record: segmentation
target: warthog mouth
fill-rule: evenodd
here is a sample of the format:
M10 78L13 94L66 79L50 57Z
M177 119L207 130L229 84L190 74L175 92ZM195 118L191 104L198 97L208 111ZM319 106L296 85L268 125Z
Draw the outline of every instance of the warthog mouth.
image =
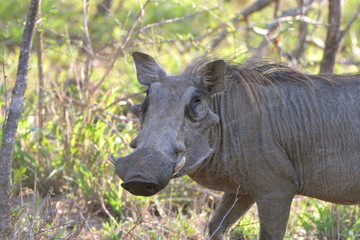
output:
M164 188L172 178L178 177L179 172L184 166L186 162L186 158L184 155L177 163L169 163L165 157L160 155L158 157L158 161L159 162L155 161L157 158L151 158L147 159L148 154L139 154L146 156L142 158L138 157L139 153L131 154L125 157L116 159L110 152L108 157L111 162L115 167L118 176L124 181L121 185L124 189L135 195L146 196L150 196L155 194ZM137 163L139 158L141 160L147 164L147 166ZM155 156L157 155L155 152Z

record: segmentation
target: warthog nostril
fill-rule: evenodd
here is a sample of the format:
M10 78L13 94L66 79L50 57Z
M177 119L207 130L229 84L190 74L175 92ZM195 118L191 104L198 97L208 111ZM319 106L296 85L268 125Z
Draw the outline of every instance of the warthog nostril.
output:
M146 180L138 179L134 179L125 182L121 184L122 187L131 193L135 195L145 196L149 196L153 195L161 190L163 188L157 183L147 182Z
M146 186L146 191L150 192L154 192L156 190L156 186L150 185L148 186Z

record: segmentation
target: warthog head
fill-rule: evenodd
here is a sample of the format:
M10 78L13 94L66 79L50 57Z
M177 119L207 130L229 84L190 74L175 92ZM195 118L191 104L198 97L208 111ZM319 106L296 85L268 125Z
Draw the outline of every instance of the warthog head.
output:
M224 61L218 60L200 64L195 68L191 66L181 74L176 76L167 75L163 68L151 57L143 53L135 52L133 56L136 65L138 81L143 85L148 86L147 95L143 103L132 108L132 112L139 117L141 124L141 130L139 134L129 145L136 150L127 156L116 159L110 154L110 159L114 162L117 175L123 180L122 187L135 195L149 196L158 192L168 184L171 178L180 176L190 173L196 169L202 161L212 153L207 137L208 129L220 120L209 108L211 97L225 88L224 79L226 65Z

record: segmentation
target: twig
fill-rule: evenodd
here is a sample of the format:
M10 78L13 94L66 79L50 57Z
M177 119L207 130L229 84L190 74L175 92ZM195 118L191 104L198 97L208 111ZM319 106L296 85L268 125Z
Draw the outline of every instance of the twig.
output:
M41 131L43 128L43 117L42 113L43 109L44 87L44 82L43 63L42 59L43 41L43 36L42 32L38 31L37 32L37 48L38 68L38 75L39 79L38 92L38 102L37 107L38 127ZM38 138L39 143L41 143L42 139L42 134L39 133Z
M36 221L37 216L41 215L40 214L40 212L42 212L46 205L49 201L51 197L53 190L53 189L51 186L45 198L45 200L44 198L36 209L36 201L35 203L36 195L36 191L34 191L34 200L33 204L34 212L32 217L33 221L31 221L30 225L28 228L28 234L27 236L32 239L33 235L34 227L34 225ZM35 179L35 185L36 183L36 177Z
M122 26L122 24L119 20L115 15L113 9L112 11L111 6L107 6L103 3L98 0L95 0L95 2L99 5L97 6L101 6L107 13L107 18L110 14L113 19L115 23L116 23L120 26ZM119 4L119 6L122 6L122 4Z
M238 14L237 15L232 21L235 23L241 20L241 18L246 18L252 14L256 12L261 10L266 7L271 3L275 1L273 0L259 0L247 8L243 11Z
M140 120L137 118L131 118L123 116L116 115L101 109L102 108L98 108L97 110L102 111L107 115L113 118L114 119L122 121L126 121L137 122Z
M304 15L297 15L295 16L288 16L280 17L269 22L269 25L282 23L283 22L287 22L295 20L301 22L310 24L315 25L319 25L328 26L328 24L326 23L319 22L315 20L311 19L311 18Z
M290 9L284 12L283 13L282 15L283 17L288 16L292 16L299 15L303 16L304 14L310 10L311 10L315 3L314 0L309 0L307 3L296 8ZM317 0L319 3L319 4L324 0Z
M360 66L360 61L357 61L349 59L339 59L336 63L336 64L351 65Z
M4 25L0 26L0 29L9 28L14 27L23 26L27 23L25 22L21 22L21 23L6 25Z
M91 214L90 213L86 219L85 219L83 215L82 214L81 212L80 215L83 219L85 223L85 224L87 227L89 231L93 238L94 239L96 240L96 238L93 231L92 230L88 223L89 217L90 219Z
M104 109L100 108L95 105L90 106L90 105L77 99L65 95L63 96L62 96L67 102L81 107L84 108L88 108L89 106L93 110L97 112L103 112L107 115L117 120L124 121L140 121L136 118L131 118L123 116L116 115L109 112Z
M6 220L6 218L12 215L13 213L13 212L17 211L15 210L12 212L7 212L6 215L2 216L1 220L0 218L0 223Z
M259 11L270 4L273 0L258 0L253 4L249 7L239 13L231 20L232 24L236 24L243 20L247 19L248 16L255 12ZM214 30L223 29L218 36L218 37L213 40L210 45L210 49L213 49L217 47L220 43L229 33L226 29L229 25L227 23L223 23L214 29Z
M18 214L17 215L16 219L13 219L13 223L11 228L9 232L12 233L14 229L16 224L19 220L21 216L25 210L25 206L21 206L19 210L21 209L21 212ZM12 216L14 212L18 210L16 209L14 211L13 210L11 214Z
M261 10L276 0L258 0L248 8L236 15L237 16L230 21L234 24L241 22L239 21L245 20L252 14L256 12ZM304 15L302 13L309 10L313 5L313 1L310 2L310 3L300 7L289 10L283 13L281 17L300 15ZM210 49L213 49L220 44L220 43L229 33L226 29L226 28L229 24L222 24L215 29L223 29L221 33L218 36L218 37L213 40L210 45ZM267 29L271 29L273 28L273 24L276 24L276 22L272 23L269 23ZM304 21L308 20L309 21L311 20L305 19ZM274 20L279 19L278 17Z
M17 209L18 208L16 208L10 212L10 210L7 214L7 215L0 219L0 223L1 222L5 220L9 217L12 216L16 216L16 219L13 219L12 224L12 225L9 230L9 232L7 236L4 237L6 238L7 240L10 235L16 236L16 233L13 233L15 226L21 216L25 210L25 206L22 205L22 206ZM15 215L15 212L19 211L20 209L21 211L21 212Z
M357 11L353 17L347 25L345 29L341 31L338 37L338 41L341 41L342 39L345 35L350 29L351 27L355 22L358 17L359 17L360 13L360 2L359 2Z
M100 16L105 17L112 12L111 11L110 9L112 4L112 0L105 0L102 2L96 1L94 2L97 2L97 9L96 16Z
M342 44L341 30L341 26L343 19L343 5L342 1L336 0L329 0L329 9L328 20L329 26L327 29L325 44L325 48L323 53L323 57L320 66L320 73L324 73L328 72L329 73L333 72L334 67L336 58Z
M204 188L200 186L194 185L190 185L176 184L172 184L172 186L174 186L178 185L186 188L190 190L192 190L203 193L204 194L206 194L213 197L217 199L220 199L222 195L221 194L217 194L217 193L211 190Z
M276 39L279 34L280 33L276 34L277 29L278 30L280 23L295 20L316 25L321 24L320 22L314 21L310 18L304 15L304 10L309 11L312 7L314 5L314 1L310 1L308 4L291 9L284 12L283 12L281 16L276 18L267 24L266 28L265 29L261 29L263 34L264 38L262 42L259 47L257 47L255 55L258 56L262 56L264 52L263 50L269 45L269 43ZM259 31L256 32L259 33ZM285 31L280 31L283 32Z
M105 119L95 112L96 117L100 119L99 120L103 122L115 132L124 144L128 145L128 142L124 139L119 131L105 120Z
M211 240L220 229L221 228L223 223L230 212L236 205L236 204L240 198L238 195L239 194L240 186L242 185L239 185L237 189L236 196L235 194L235 199L232 205L229 209L224 216L216 229L209 238L208 240Z
M125 240L130 234L131 236L131 232L139 225L143 223L143 221L141 220L137 220L131 229L127 232L123 238L123 240Z
M89 4L89 0L83 0L83 18L84 24L83 22L84 30L84 48L87 53L86 63L85 68L85 77L83 86L86 88L88 87L88 83L92 73L93 64L93 60L94 54L91 40L88 28L88 20Z
M133 33L137 25L144 13L144 11L147 6L151 1L152 0L147 0L139 12L132 25L124 39L121 43L119 47L117 48L115 53L110 64L102 78L100 80L95 87L91 90L90 95L91 96L102 84L106 78L110 73L113 68L117 58L122 53L129 41L131 36Z
M243 218L244 217L240 218L239 223L235 226L233 226L231 230L228 232L231 233L239 227L239 226L244 227L250 226L252 225L259 224L259 221L256 221L245 224L241 224L241 221ZM251 236L251 235L247 235L247 236ZM257 236L255 235L253 235L253 236Z
M44 87L44 82L43 61L42 57L43 47L43 32L38 30L36 32L37 47L36 52L37 52L38 68L38 92L37 113L37 129L38 127L37 135L37 139L39 146L39 148L42 148L43 136L43 109ZM39 159L39 163L44 166L46 166L46 165L43 160L43 158L42 151L37 151L37 158ZM41 3L40 1L39 12L39 17L41 14Z
M134 34L145 31L146 30L153 27L158 26L165 24L171 23L184 20L190 18L208 11L210 11L208 10L204 10L191 14L180 17L178 17L170 19L166 19L162 21L150 24L147 25L134 32ZM213 10L214 9L210 9L211 12L211 10Z
M117 99L113 102L104 108L104 110L105 110L113 106L119 102L124 101L125 101L136 96L144 94L146 91L147 90L143 90L143 91L136 93L123 97L119 99Z
M76 231L70 234L66 237L66 240L76 239L76 237L78 237L82 230L85 224L86 220L84 217L79 225L78 223L79 227L76 230ZM83 217L81 213L80 212L81 217Z
M8 110L8 101L7 84L7 78L5 66L5 48L3 44L2 49L2 66L3 72L4 90L4 104L5 112L4 116L7 116ZM3 129L5 125L5 119L4 117L4 122L2 126L2 130ZM7 31L6 29L6 33L7 35Z
M103 210L114 223L119 230L120 228L120 227L116 220L107 209L104 202L103 195L102 191L101 190L100 198L100 202Z

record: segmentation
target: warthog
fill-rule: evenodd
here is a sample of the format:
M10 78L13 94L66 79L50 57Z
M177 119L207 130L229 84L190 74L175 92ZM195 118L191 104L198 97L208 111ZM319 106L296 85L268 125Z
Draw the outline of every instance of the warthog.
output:
M127 156L116 159L110 155L115 165L116 172L123 181L122 187L134 195L150 196L158 192L166 186L172 178L187 174L194 180L205 187L225 192L209 225L211 239L224 239L227 235L227 230L256 202L260 221L260 239L282 239L285 233L292 201L295 195L302 195L340 204L360 204L360 75L314 75L304 74L282 64L252 62L237 64L221 60L201 58L188 66L182 74L171 76L150 56L136 51L133 56L136 65L138 81L143 85L148 86L146 98L142 104L134 106L132 110L141 120L141 132L129 145L136 151Z

